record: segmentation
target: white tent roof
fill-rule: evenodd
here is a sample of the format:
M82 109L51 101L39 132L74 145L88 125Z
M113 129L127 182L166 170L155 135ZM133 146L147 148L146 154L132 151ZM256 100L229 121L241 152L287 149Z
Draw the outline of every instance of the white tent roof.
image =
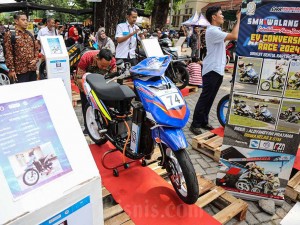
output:
M199 15L197 11L196 11L193 16L186 21L181 24L183 25L185 25L189 26L196 22L197 22L198 18L199 20Z
M210 24L207 20L203 15L204 14L200 14L200 16L198 16L197 10L194 15L188 20L182 23L182 25L191 26L209 26Z
M198 20L193 24L191 25L198 26L209 26L210 24L207 20L203 15L204 14L201 14Z

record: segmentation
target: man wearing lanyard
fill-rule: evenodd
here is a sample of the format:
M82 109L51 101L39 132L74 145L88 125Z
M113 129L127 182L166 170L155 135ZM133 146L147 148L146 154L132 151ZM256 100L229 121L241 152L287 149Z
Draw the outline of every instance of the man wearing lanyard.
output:
M137 44L138 40L143 39L143 34L138 31L140 31L139 26L135 25L137 18L137 10L133 8L131 8L127 10L126 17L127 21L125 23L121 23L117 25L117 28L115 37L117 41L118 44L116 50L116 59L123 59L125 63L126 62L130 62L132 66L136 65L138 63L136 58L135 51L137 47Z
M230 40L236 40L238 37L239 26L240 20L240 12L237 13L237 22L231 33L227 33L222 31L220 26L224 23L224 17L222 14L221 7L217 6L212 6L207 9L206 14L206 18L212 24L207 28L205 37L206 41L207 51L207 55L204 59L203 64L202 78L203 82L203 89L195 108L193 117L193 121L190 127L190 131L196 135L202 134L201 128L207 130L212 130L213 128L208 122L209 118L209 114L210 110L220 86L222 83L225 69L226 61L226 56L225 41Z

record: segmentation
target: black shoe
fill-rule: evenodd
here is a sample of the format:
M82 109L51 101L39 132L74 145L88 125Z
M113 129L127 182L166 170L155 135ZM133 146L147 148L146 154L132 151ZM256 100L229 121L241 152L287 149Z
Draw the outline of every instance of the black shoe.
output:
M198 135L202 134L202 132L200 128L195 128L197 127L190 126L189 130L193 133L193 134Z
M83 133L86 137L88 134L88 132L86 128L83 130Z
M205 124L207 125L201 126L201 128L207 130L211 130L216 129L209 124Z

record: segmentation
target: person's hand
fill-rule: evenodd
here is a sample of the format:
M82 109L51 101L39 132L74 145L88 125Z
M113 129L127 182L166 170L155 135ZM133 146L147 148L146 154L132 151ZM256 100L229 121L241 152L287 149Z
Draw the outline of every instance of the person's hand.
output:
M29 66L32 66L36 64L37 62L37 60L33 59L35 60L31 60L29 64L31 65Z
M137 34L140 32L140 29L135 29L133 33L134 34L132 35Z
M18 81L17 78L16 74L14 70L12 70L14 71L10 70L8 75L11 80L15 82Z

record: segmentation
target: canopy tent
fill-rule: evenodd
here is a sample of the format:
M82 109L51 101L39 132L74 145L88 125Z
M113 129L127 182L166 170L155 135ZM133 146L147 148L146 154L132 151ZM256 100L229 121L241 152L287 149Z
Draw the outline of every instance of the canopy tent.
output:
M207 20L203 15L202 13L199 18L196 22L196 23L192 25L196 26L209 26L210 24Z
M197 21L199 17L198 12L196 11L193 16L186 21L182 23L182 25L189 26Z
M194 15L188 20L182 23L182 25L189 26L209 26L210 24L207 20L203 15L204 14L200 14L200 16L198 16L197 10Z
M36 10L53 10L57 12L61 12L78 15L88 14L93 13L93 9L81 9L81 10L62 8L58 7L54 7L32 3L26 2L22 2L18 3L12 3L0 4L0 12L11 12L15 11L22 10L26 11L31 9Z

